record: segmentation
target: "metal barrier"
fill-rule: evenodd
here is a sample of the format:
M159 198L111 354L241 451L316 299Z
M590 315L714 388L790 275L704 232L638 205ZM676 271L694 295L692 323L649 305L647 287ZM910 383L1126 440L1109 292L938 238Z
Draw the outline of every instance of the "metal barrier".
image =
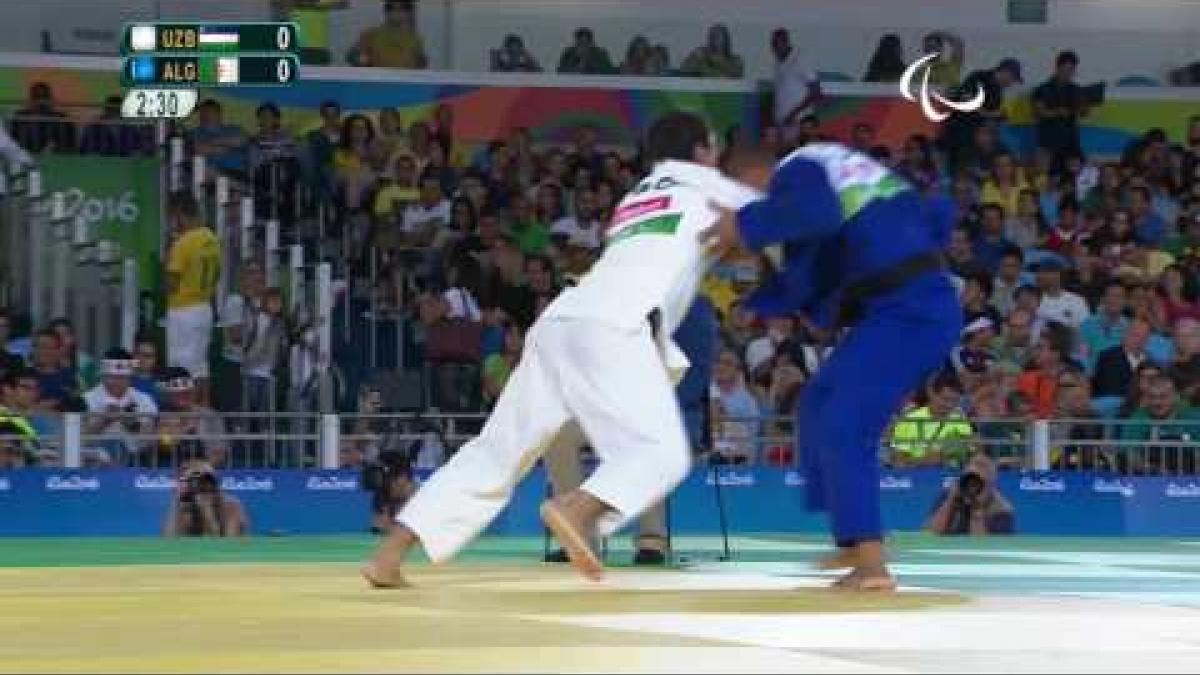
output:
M0 466L48 465L102 467L168 468L199 458L230 468L336 468L376 461L386 454L403 454L418 468L436 468L479 431L487 416L479 414L402 413L369 415L316 413L224 414L207 411L191 414L64 414L53 420L60 433L34 442L13 436L0 436ZM987 454L1003 469L1079 471L1107 471L1125 475L1166 476L1200 474L1200 421L1172 420L1058 419L1054 420L970 419L971 434L937 437L945 421L925 419L900 419L922 428L922 438L885 436L880 445L881 461L894 469L915 466L961 467L975 453ZM793 447L791 418L767 418L747 453L722 444L719 428L714 435L714 447L697 450L708 459L718 455L723 463L799 467L799 452Z

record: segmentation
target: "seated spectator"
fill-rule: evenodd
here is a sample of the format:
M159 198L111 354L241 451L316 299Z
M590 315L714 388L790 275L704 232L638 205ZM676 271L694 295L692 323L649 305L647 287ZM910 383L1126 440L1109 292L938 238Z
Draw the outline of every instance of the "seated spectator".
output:
M942 491L923 529L934 534L983 536L998 534L1014 534L1016 530L1014 509L998 490L995 465L986 455L976 455L969 462L957 482Z
M0 383L0 419L6 416L17 419L15 431L26 438L25 449L34 456L25 460L33 459L39 464L61 465L61 454L49 448L61 435L61 419L56 412L46 409L39 390L38 379L34 371L27 369L20 369L9 372Z
M591 189L575 190L575 202L574 215L561 217L551 225L551 235L561 246L573 238L584 243L590 252L599 249L602 244L602 231L605 225L598 216L595 197L595 193Z
M161 465L165 458L167 465L175 465L183 462L204 459L216 467L225 464L228 455L224 424L220 416L210 408L198 404L195 380L185 368L173 367L163 371L159 385L166 401L159 418L157 431L159 438L157 452L159 461L155 466Z
M164 524L163 537L189 537L206 536L225 537L246 536L249 532L249 521L244 507L236 496L221 489L220 481L212 465L202 461L187 463L180 471L176 491L171 500Z
M712 412L714 450L733 463L748 463L756 456L755 444L759 434L760 420L759 404L747 388L741 362L737 354L729 350L722 350L715 364L710 397Z
M107 464L136 450L143 440L137 437L152 430L154 425L153 417L159 410L152 398L132 387L132 378L136 362L128 352L118 348L107 351L101 366L102 377L100 385L88 391L84 396L88 416L83 425L83 434L90 436L99 436L91 446L97 454L103 458L102 463Z
M907 66L902 42L898 35L890 33L881 38L871 58L867 69L863 77L863 82L899 82Z
M228 172L242 173L246 172L246 158L245 153L246 135L240 126L223 122L223 113L221 104L214 99L207 99L199 104L196 111L197 123L187 135L194 153L206 158L212 169Z
M132 384L133 388L152 398L161 410L165 402L159 387L162 374L161 361L157 344L152 338L142 337L135 341L134 350L135 363Z
M984 205L994 204L1003 208L1005 214L1016 214L1019 209L1019 201L1021 192L1028 189L1028 185L1017 171L1015 157L1009 153L999 153L993 158L990 172L983 185L980 199Z
M681 65L679 71L680 75L715 78L741 78L745 72L742 57L733 52L729 28L722 24L715 24L708 29L707 40L705 44L691 52Z
M382 159L385 166L390 163L397 152L406 149L407 143L407 130L396 107L389 106L380 109L378 116L377 134L374 143L376 156Z
M1069 328L1057 323L1049 323L1038 337L1031 362L1024 372L1017 379L1016 390L1025 394L1032 403L1034 414L1040 419L1047 419L1053 414L1056 397L1058 378L1067 367L1071 346L1072 336Z
M1129 395L1134 373L1141 363L1149 358L1145 348L1151 332L1151 326L1144 320L1135 318L1128 325L1118 346L1112 347L1100 353L1097 359L1093 379L1093 394L1098 397L1119 397L1124 398Z
M1097 180L1097 184L1088 189L1083 201L1083 208L1085 212L1100 213L1108 213L1127 206L1127 198L1125 192L1125 187L1118 164L1110 162L1100 165Z
M999 204L987 203L981 209L981 222L980 231L973 244L974 252L974 257L985 269L989 275L993 275L998 271L1002 256L1015 245L1005 237L1005 211Z
M73 153L77 146L77 129L74 123L69 120L66 114L55 107L53 92L48 83L35 81L29 88L27 106L14 112L9 127L12 138L22 149L30 153L40 153L46 151L62 153Z
M748 343L745 350L745 361L748 372L752 380L757 380L761 374L760 369L767 367L782 345L791 343L796 338L796 330L795 319L790 316L774 316L766 319L766 330L762 336Z
M981 315L964 326L962 333L962 342L952 353L951 360L957 374L964 383L969 385L971 380L977 379L990 373L998 360L992 350L992 344L996 337L996 324L993 319Z
M1098 417L1092 402L1092 391L1085 374L1077 368L1067 368L1059 377L1056 389L1055 417L1067 422L1052 422L1049 428L1050 444L1050 466L1056 470L1115 470L1112 458L1099 443L1105 436L1104 425L1091 421Z
M520 326L510 322L506 322L502 324L503 330L503 345L501 350L488 356L484 361L482 373L483 380L482 385L484 407L490 410L499 396L513 370L520 359L524 342L524 333Z
M1005 225L1005 237L1022 249L1029 249L1038 246L1046 236L1049 231L1039 203L1037 192L1031 189L1022 189L1018 196L1016 213L1008 213Z
M849 145L856 150L868 155L872 154L875 146L876 135L874 127L868 122L859 121L854 123L849 141Z
M975 255L969 231L963 227L955 227L952 231L945 251L949 268L952 274L962 279L972 276L988 274L986 267Z
M1170 233L1166 220L1153 209L1150 190L1143 186L1135 185L1128 190L1129 203L1135 239L1141 244L1158 247L1166 243Z
M929 82L945 91L949 90L958 85L960 81L965 52L963 41L960 37L947 31L939 30L924 35L922 43L922 55L938 54L929 67L930 73Z
M1197 211L1189 217L1185 217L1179 234L1162 247L1178 261L1195 260L1200 257L1200 199L1195 199L1193 208ZM1200 162L1196 167L1197 177L1193 185L1200 186ZM1196 156L1200 159L1200 150Z
M22 357L10 350L9 345L10 341L13 336L13 314L7 309L0 307L0 379L4 378L11 372L22 370L25 364Z
M1105 284L1096 312L1082 322L1079 329L1080 345L1083 359L1089 371L1093 370L1097 359L1101 353L1120 344L1123 336L1129 324L1129 320L1125 315L1127 304L1127 293L1124 285L1120 281L1112 280Z
M1042 294L1041 304L1038 309L1038 316L1047 321L1057 322L1076 330L1090 315L1088 304L1081 296L1064 288L1062 280L1063 264L1050 258L1038 264L1036 270L1038 286Z
M478 299L481 282L481 272L478 262L469 256L461 256L447 264L446 279L446 289L441 293L446 305L446 319L462 319L473 322L481 322L483 317Z
M1174 384L1169 377L1161 375L1149 378L1140 406L1129 416L1129 423L1121 427L1120 439L1127 442L1148 441L1179 441L1180 446L1127 446L1122 448L1119 463L1123 469L1136 474L1195 474L1197 470L1197 458L1193 440L1200 438L1200 413L1180 398Z
M996 309L988 304L988 299L991 295L992 290L990 277L985 274L966 276L960 294L965 322L969 324L979 318L987 318L994 327L1001 323L1001 318Z
M999 335L993 340L992 351L996 358L996 366L1001 372L1012 375L1022 373L1032 356L1034 341L1034 313L1028 309L1014 308L1005 319Z
M527 257L525 264L525 277L527 285L534 295L534 319L560 293L561 287L556 278L554 264L551 259L543 255L534 254Z
M44 329L36 334L33 345L31 367L37 379L38 388L46 406L61 413L79 409L81 405L79 380L74 369L64 364L61 339L57 333L50 329Z
M529 255L543 252L550 242L550 230L548 226L538 219L534 208L527 197L520 195L515 195L510 204L510 223L507 231L515 240L522 253Z
M660 72L652 72L651 69L656 66L654 48L644 35L639 34L633 37L629 44L625 58L620 67L620 73L624 75L639 76L658 76L664 74Z
M925 134L913 134L906 139L900 158L893 169L924 192L928 192L936 187L940 178L939 172L935 158L933 142Z
M992 280L992 291L988 303L997 310L1001 316L1005 316L1015 307L1015 294L1017 289L1028 282L1023 269L1024 258L1021 249L1014 245L1002 253L996 275Z
M403 226L406 243L416 246L440 246L446 242L450 231L448 227L451 219L451 204L443 194L440 181L434 176L426 175L420 182L420 197L418 201L409 205L404 211Z
M143 124L135 124L124 121L121 114L122 98L118 95L106 97L101 116L90 124L83 132L79 150L81 154L128 157L153 154L156 150L155 131L153 125Z
M71 368L79 381L81 391L95 386L99 380L99 368L95 358L80 349L77 335L74 325L70 319L61 317L52 320L49 324L49 328L57 334L60 340L62 357L64 366Z
M533 55L527 50L521 37L514 34L508 34L505 38L501 48L491 50L490 57L490 71L495 72L540 72L542 68Z
M385 19L382 24L363 30L352 52L353 56L352 63L359 66L411 69L423 69L429 66L421 37L416 28L414 3L410 0L385 0L383 6Z
M1132 216L1127 209L1119 208L1108 213L1106 223L1088 240L1087 245L1092 255L1098 258L1098 263L1101 273L1114 276L1120 275L1123 269L1129 264L1131 255L1138 249L1132 225Z
M563 51L558 64L557 72L562 73L589 74L605 75L614 73L616 69L607 50L595 44L594 32L589 28L578 28L574 34L574 43Z
M962 386L954 375L943 374L934 378L927 391L928 404L905 413L893 427L891 437L891 464L895 467L957 465L964 463L970 452L969 440L976 432L961 409Z
M1165 268L1159 278L1158 290L1159 302L1161 306L1160 312L1163 317L1166 327L1170 328L1175 326L1178 321L1185 319L1200 319L1200 305L1197 301L1197 290L1195 276L1185 275L1184 271L1179 265L1173 264Z

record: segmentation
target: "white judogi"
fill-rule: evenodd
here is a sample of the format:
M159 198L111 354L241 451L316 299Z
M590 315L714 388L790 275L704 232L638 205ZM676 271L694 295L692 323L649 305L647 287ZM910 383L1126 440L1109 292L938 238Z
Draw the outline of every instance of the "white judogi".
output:
M396 518L416 533L433 562L449 559L472 539L505 507L514 488L568 422L575 420L581 427L602 462L581 488L617 511L601 523L602 534L610 534L664 497L684 478L690 467L690 451L673 388L689 362L670 337L693 302L700 281L712 261L698 241L700 233L715 222L717 214L707 206L709 198L735 208L757 197L753 190L725 178L716 170L688 162L662 161L617 208L604 254L576 286L563 291L529 330L522 357L479 436L463 446L438 472L434 473ZM657 340L648 316L658 312Z

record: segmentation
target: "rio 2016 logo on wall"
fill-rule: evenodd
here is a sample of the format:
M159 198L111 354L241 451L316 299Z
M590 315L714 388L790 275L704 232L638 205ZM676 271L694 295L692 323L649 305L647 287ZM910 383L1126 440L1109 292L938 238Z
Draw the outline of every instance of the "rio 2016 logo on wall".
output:
M930 88L929 83L931 67L925 65L931 61L940 57L939 53L935 52L925 55L911 64L904 72L900 81L901 93L906 100L920 103L924 116L932 122L940 122L949 117L951 113L939 110L935 102L945 108L961 112L972 112L981 108L985 100L985 93L982 87L977 86L974 96L968 101L953 101L943 96L937 91ZM922 74L918 95L912 92L912 82L919 70Z

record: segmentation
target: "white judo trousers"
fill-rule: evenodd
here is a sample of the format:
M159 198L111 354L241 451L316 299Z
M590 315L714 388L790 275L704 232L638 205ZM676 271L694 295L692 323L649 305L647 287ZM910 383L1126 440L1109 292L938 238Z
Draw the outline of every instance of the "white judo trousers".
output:
M416 533L430 559L439 563L452 557L479 534L507 504L517 483L524 477L568 422L576 420L601 462L581 488L616 511L600 521L600 535L607 536L662 499L682 481L691 466L690 450L671 380L648 320L638 330L623 329L592 319L545 316L527 334L524 352L479 436L464 445L443 467L434 473L396 517L398 521Z

